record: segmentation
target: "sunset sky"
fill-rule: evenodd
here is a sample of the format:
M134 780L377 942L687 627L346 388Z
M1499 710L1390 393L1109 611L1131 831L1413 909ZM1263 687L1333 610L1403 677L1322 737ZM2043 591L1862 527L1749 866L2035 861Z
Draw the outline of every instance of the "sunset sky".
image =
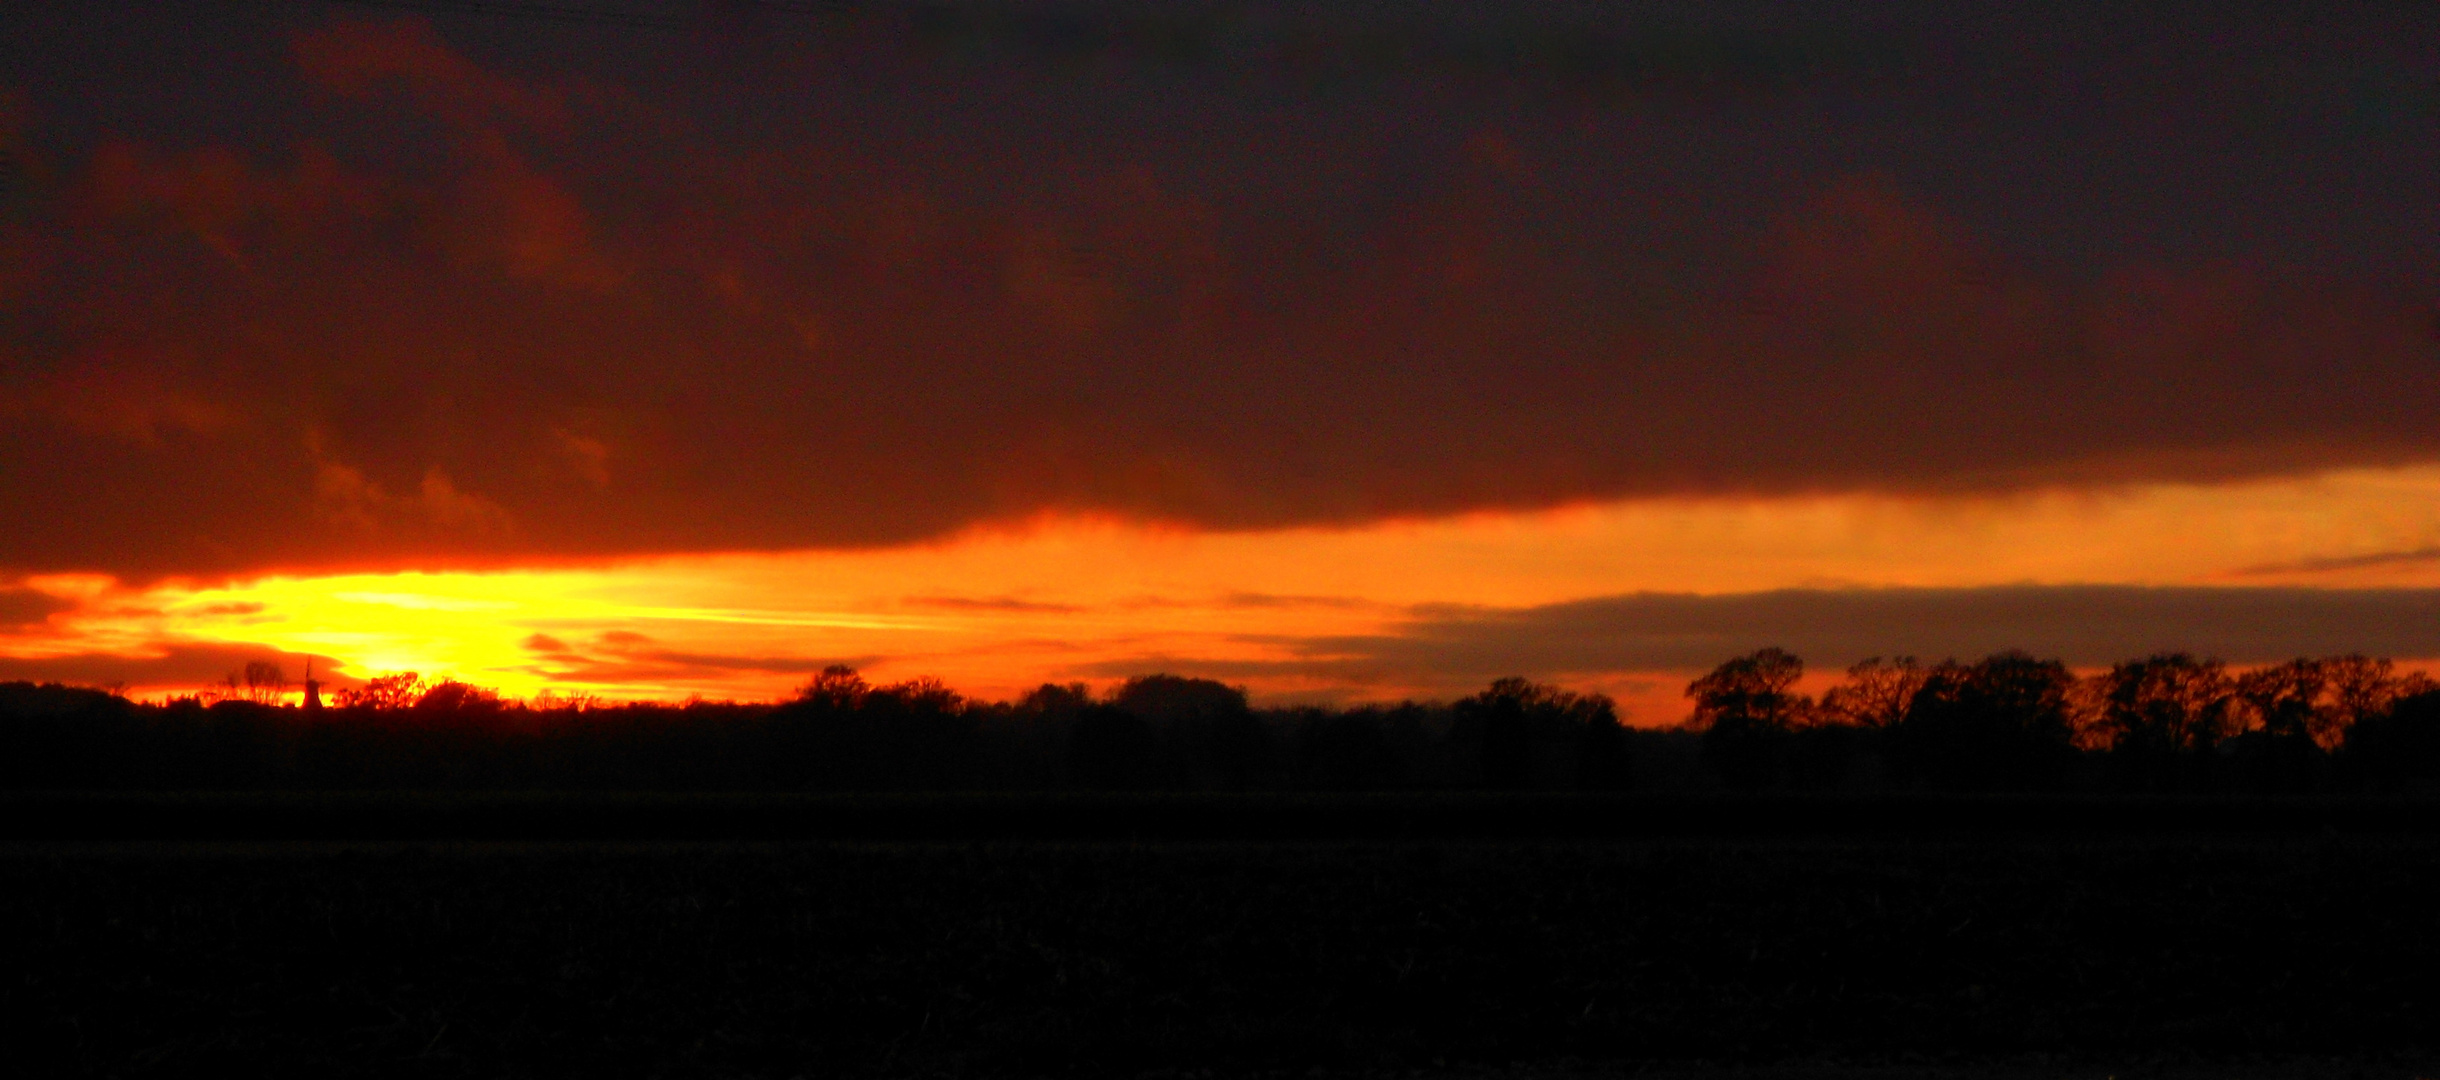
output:
M2440 6L2360 3L2293 15L2249 4L1909 4L1103 3L210 2L8 7L0 32L0 676L187 692L255 658L338 683L406 669L518 694L773 699L832 662L885 681L931 674L981 698L1163 671L1242 683L1260 703L1454 697L1511 673L1617 695L1634 723L1675 722L1688 677L1733 654L1783 644L1826 672L1874 654L1970 657L2013 645L2084 667L2168 648L2250 663L2353 650L2429 662L2440 646Z

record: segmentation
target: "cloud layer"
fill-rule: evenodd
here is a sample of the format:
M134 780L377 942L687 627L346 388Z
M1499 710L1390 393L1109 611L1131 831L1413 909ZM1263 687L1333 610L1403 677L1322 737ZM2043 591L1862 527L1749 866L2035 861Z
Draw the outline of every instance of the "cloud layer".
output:
M242 671L249 662L267 662L278 666L299 692L308 663L326 692L344 686L354 686L361 680L341 673L342 662L332 657L285 651L261 645L214 642L185 642L164 645L149 655L96 652L28 658L0 656L0 681L62 682L67 684L187 690L214 685L226 676Z
M0 586L0 631L12 631L41 624L51 615L75 608L74 601L29 588Z
M2090 586L2003 586L1986 588L1790 590L1712 596L1648 593L1509 610L1430 610L1391 634L1306 640L1292 646L1308 658L1286 666L1411 678L1426 672L1460 686L1520 672L1546 678L1612 672L1701 670L1762 647L1783 647L1820 667L1841 668L1872 655L1971 659L2006 649L2023 649L2077 666L2101 666L2162 651L2187 651L2244 665L2350 652L2412 659L2440 656L2440 590Z
M2368 12L2312 28L2214 24L2215 50L2180 45L2208 14L2061 22L2046 47L1901 21L1762 33L1732 18L1696 27L1397 24L1381 48L1296 24L1162 59L1151 24L1103 13L1062 30L980 11L935 39L888 20L767 33L747 21L563 27L483 18L233 17L205 4L102 29L76 13L32 16L8 52L0 268L0 569L151 575L525 562L628 553L896 544L1046 512L1098 513L1224 529L1331 523L1652 494L1986 490L2440 459L2440 348L2430 246L2440 231L2440 123L2423 12ZM1273 40L1364 65L1292 64ZM119 50L176 78L128 80Z

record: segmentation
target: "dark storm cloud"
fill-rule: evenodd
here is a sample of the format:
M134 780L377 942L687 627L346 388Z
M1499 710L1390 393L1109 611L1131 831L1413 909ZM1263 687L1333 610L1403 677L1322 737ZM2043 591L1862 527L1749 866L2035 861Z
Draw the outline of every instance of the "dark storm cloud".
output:
M1304 671L1329 676L1422 673L1464 685L1518 672L1544 677L1568 673L1702 669L1762 647L1784 647L1819 667L1843 667L1868 656L1975 657L2016 647L2079 666L2103 665L2160 651L2189 651L2243 664L2352 652L2403 658L2440 657L2440 590L2079 586L2012 586L1942 589L1785 590L1731 595L1637 594L1514 610L1428 610L1394 634L1281 642L1303 655Z
M260 645L198 642L169 644L154 656L93 653L34 658L0 657L0 681L24 680L85 685L188 688L210 685L254 662L268 662L278 666L300 688L309 660L315 677L328 690L359 684L360 680L339 672L344 663L331 657L289 652Z
M464 4L400 18L312 6L200 4L12 13L0 51L0 509L0 567L161 574L530 561L636 552L891 544L1048 511L1088 511L1225 529L1330 523L1642 494L1967 489L2241 475L2440 458L2440 353L2432 247L2440 233L2440 10L2389 5L2293 22L2205 7L1999 9L1972 29L1916 13L1527 15L1500 5L1239 5L1183 30L1128 5L927 7L861 6L808 22L766 5L545 19L470 14Z

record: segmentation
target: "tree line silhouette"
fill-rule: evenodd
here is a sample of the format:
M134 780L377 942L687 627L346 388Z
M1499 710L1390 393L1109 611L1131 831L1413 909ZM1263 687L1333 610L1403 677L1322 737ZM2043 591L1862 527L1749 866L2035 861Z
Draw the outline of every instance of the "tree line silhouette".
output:
M1780 649L1765 649L1724 663L1690 686L1703 762L1726 786L1743 789L1872 787L1950 791L2110 790L2152 793L2241 791L2262 794L2298 794L2337 789L2395 791L2440 784L2440 684L2419 673L2398 674L2392 661L2357 655L2298 659L2233 674L2219 661L2174 651L2123 662L2083 678L2059 662L2009 650L1972 662L1872 658L1855 665L1817 700L1793 691L1803 674L1802 660Z
M845 666L825 669L785 702L606 703L583 695L510 700L487 688L399 672L338 693L328 708L282 704L289 683L270 665L251 665L209 692L149 705L110 691L23 682L0 684L0 789L474 789L854 791L1104 790L1145 791L1638 790L2235 793L2405 792L2440 788L2440 683L2363 655L2300 660L2242 671L2184 653L2155 654L2080 678L2062 663L2011 650L1970 662L1871 658L1816 698L1798 692L1802 660L1775 647L1728 660L1687 687L1693 718L1667 730L1626 728L1611 699L1509 677L1457 702L1252 708L1242 688L1171 674L1136 677L1099 696L1083 684L1046 684L1010 703L969 700L933 678L876 686Z

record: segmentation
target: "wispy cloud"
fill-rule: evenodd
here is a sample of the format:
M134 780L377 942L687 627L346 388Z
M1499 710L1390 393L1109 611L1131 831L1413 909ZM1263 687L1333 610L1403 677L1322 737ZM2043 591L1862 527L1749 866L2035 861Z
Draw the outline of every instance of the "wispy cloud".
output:
M2229 571L2229 577L2279 577L2371 569L2380 569L2419 566L2440 562L2440 546L2426 546L2415 548L2260 564Z
M212 642L178 642L161 644L145 652L131 654L88 652L36 657L0 656L0 681L27 680L185 690L208 685L254 661L277 664L290 680L301 681L309 661L315 678L330 687L355 685L359 680L346 674L344 662L336 657L287 651L259 645Z
M904 602L910 606L963 611L999 612L1025 614L1063 614L1086 610L1080 605L1030 600L1014 597L919 596L907 598Z
M888 658L878 655L826 656L731 654L668 648L649 636L630 631L608 631L596 635L589 643L575 644L553 634L533 633L519 643L538 663L531 669L553 682L593 685L659 685L716 684L736 675L807 675L836 664L862 668L882 663Z
M2364 652L2403 658L2440 657L2440 589L2329 589L2089 585L1773 591L1725 595L1643 593L1519 609L1437 608L1387 634L1312 638L1291 646L1327 669L1363 663L1472 681L1503 675L1699 669L1766 645L1787 648L1817 664L1844 665L1871 655L1974 656L2017 647L2079 665L2104 664L2162 650L2190 650L2242 664L2316 654Z
M1348 700L1396 696L1453 697L1512 674L1633 695L1642 718L1659 722L1682 714L1676 688L1684 675L1765 646L1787 647L1818 668L1835 670L1871 655L1973 658L2016 647L2078 666L2099 666L2168 649L2190 651L2242 664L2351 652L2420 659L2440 657L2440 589L2342 589L2089 585L1958 588L1798 589L1719 595L1641 593L1522 608L1427 604L1383 632L1355 635L1238 635L1234 641L1269 655L1249 657L1147 649L1078 664L1072 670L1085 677L1122 677L1160 672L1261 683L1300 696Z

